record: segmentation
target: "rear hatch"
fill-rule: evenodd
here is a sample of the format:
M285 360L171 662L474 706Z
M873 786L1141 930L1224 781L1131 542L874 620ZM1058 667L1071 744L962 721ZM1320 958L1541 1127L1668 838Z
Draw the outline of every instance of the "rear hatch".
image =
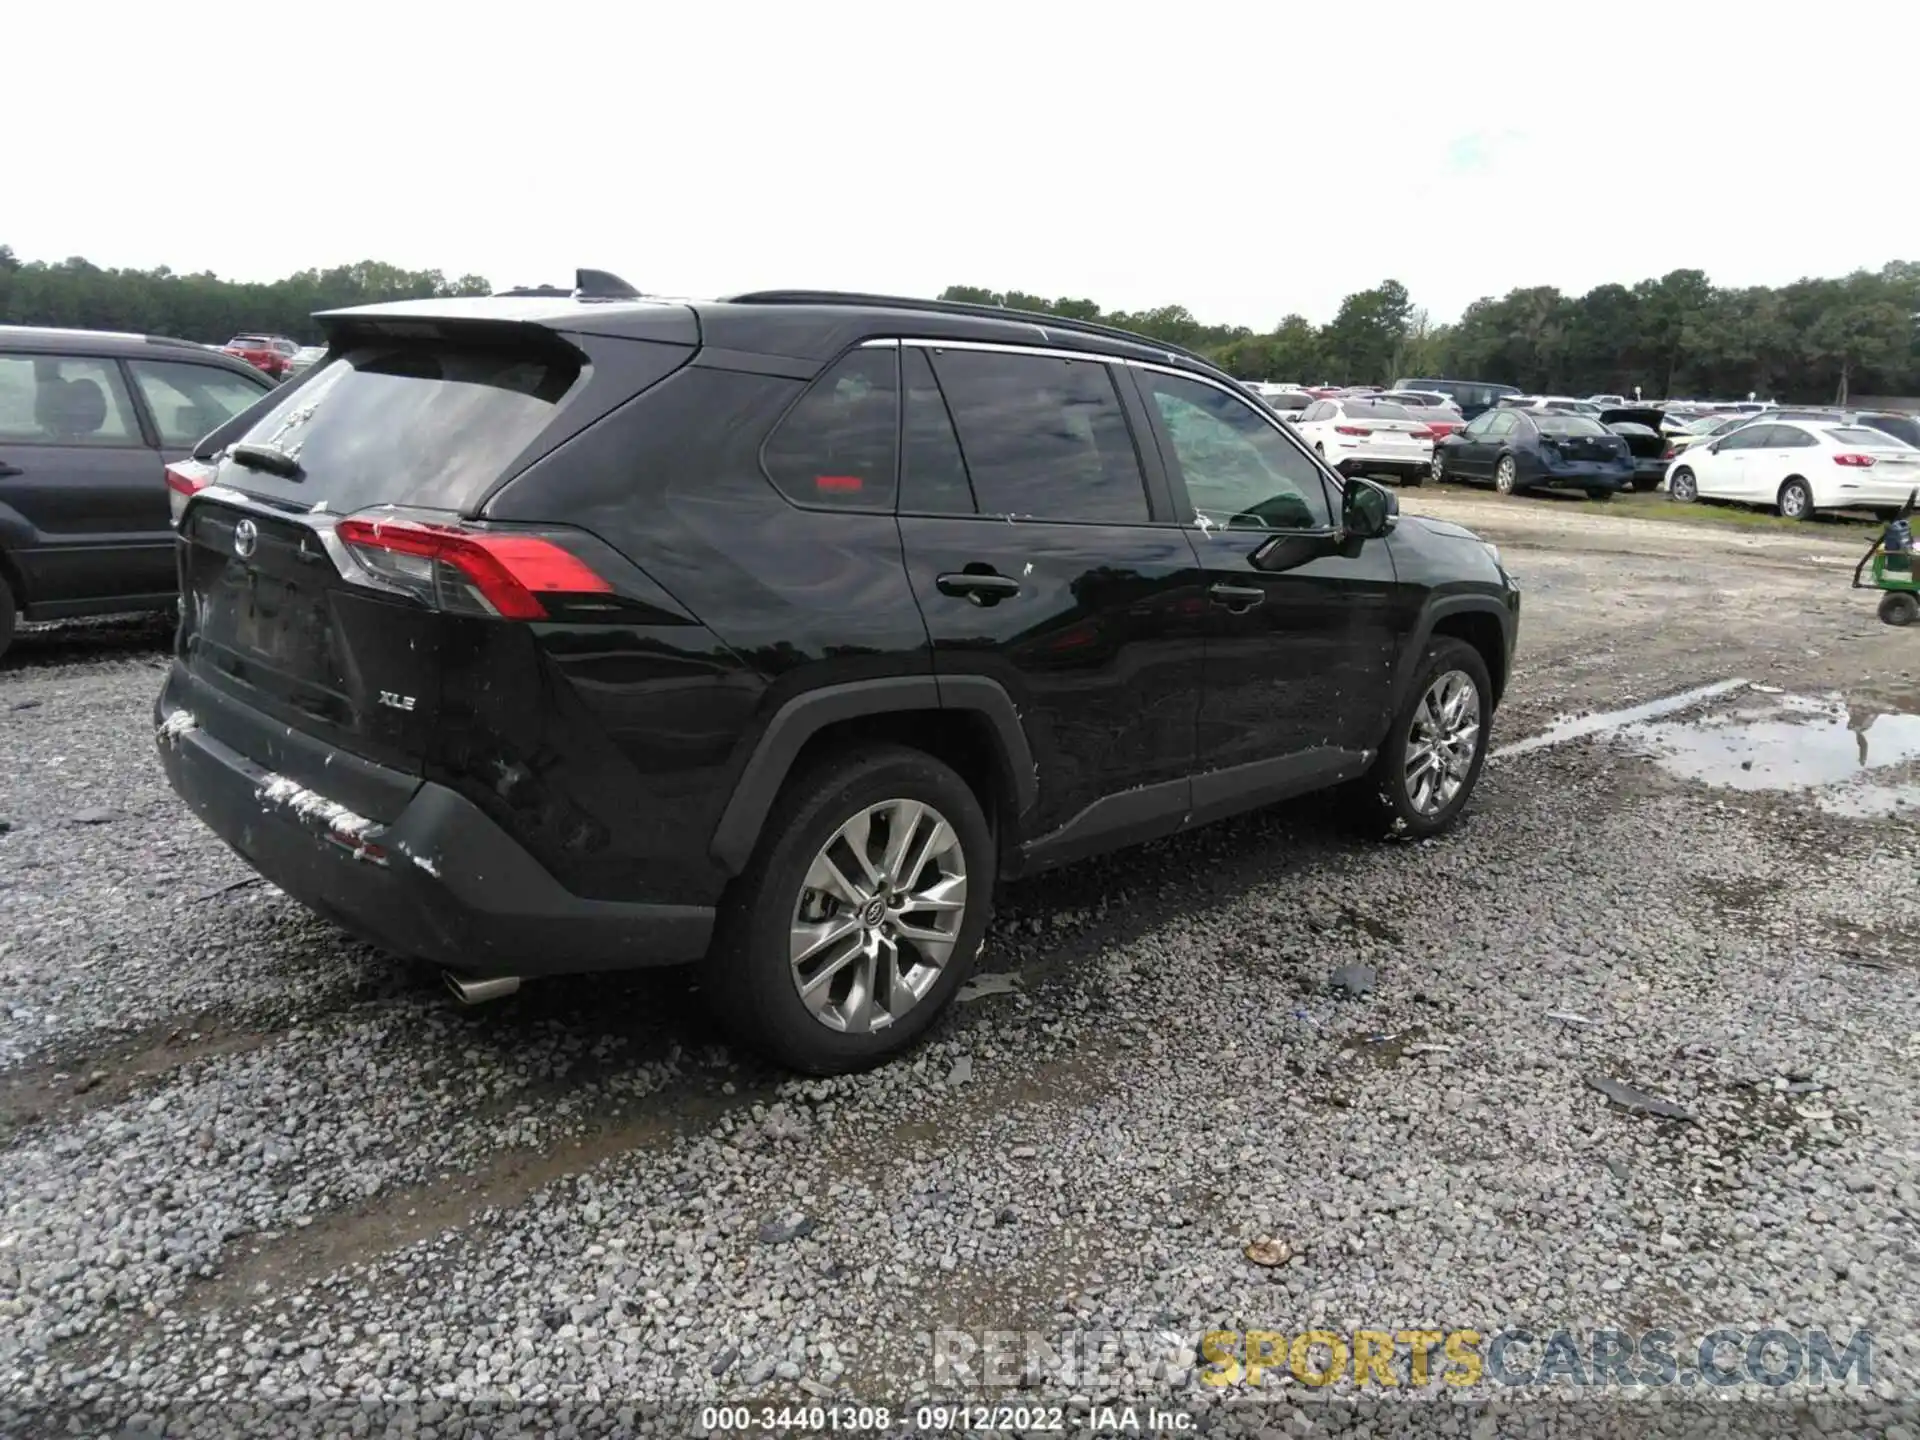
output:
M1625 441L1628 449L1636 458L1658 460L1663 456L1670 442L1660 434L1661 411L1652 409L1627 408L1606 410L1599 416L1600 422Z
M337 358L283 392L194 477L179 520L183 611L175 657L194 682L199 727L265 766L317 787L308 758L331 747L408 774L420 774L441 715L441 689L450 618L545 619L540 593L605 589L605 584L546 532L488 526L474 519L493 490L566 438L688 359L692 346L559 333L531 326L342 324L330 327Z

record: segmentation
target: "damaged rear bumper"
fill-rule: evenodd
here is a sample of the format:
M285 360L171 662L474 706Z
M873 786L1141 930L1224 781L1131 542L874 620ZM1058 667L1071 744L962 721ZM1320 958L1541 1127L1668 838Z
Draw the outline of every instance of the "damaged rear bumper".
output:
M264 767L197 727L191 715L162 699L155 711L157 746L170 783L200 819L274 885L319 914L382 948L473 976L520 976L640 967L697 960L706 952L715 916L710 908L583 899L569 892L485 813L449 788L423 781L391 821L376 821Z

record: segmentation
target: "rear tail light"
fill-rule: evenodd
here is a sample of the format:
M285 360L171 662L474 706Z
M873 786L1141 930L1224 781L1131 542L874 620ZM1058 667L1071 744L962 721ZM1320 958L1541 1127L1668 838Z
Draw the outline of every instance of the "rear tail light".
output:
M1844 452L1835 455L1833 459L1836 464L1844 467L1855 468L1871 468L1876 462L1875 457L1855 452Z
M217 468L209 462L190 458L165 466L164 473L168 494L171 526L177 528L190 498L211 483Z
M1682 447L1675 445L1668 445L1662 453L1661 458L1669 461L1677 457L1680 453Z
M340 520L335 533L370 572L442 611L525 620L547 619L550 613L540 597L544 594L611 593L612 585L569 551L553 541L536 536L483 532L411 521L350 518Z
M1370 429L1366 427L1347 425L1337 425L1334 433L1350 436L1366 436L1372 433Z

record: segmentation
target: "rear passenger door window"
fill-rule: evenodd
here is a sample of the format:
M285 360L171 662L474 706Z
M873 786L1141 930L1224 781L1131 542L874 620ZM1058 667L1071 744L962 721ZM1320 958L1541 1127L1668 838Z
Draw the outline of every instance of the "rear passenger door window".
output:
M887 345L850 352L815 381L769 435L762 452L763 470L786 498L799 505L840 510L893 512L899 415L898 352Z
M226 368L182 362L135 360L128 362L135 384L154 420L163 448L186 448L260 399L270 388Z
M1132 436L1107 366L1100 361L953 349L935 351L929 356L952 419L980 515L1117 525L1143 525L1150 522L1145 483Z
M1204 526L1285 530L1320 529L1330 524L1328 503L1318 471L1311 459L1248 405L1206 383L1148 371L1140 375L1141 384L1165 426L1195 522Z
M15 354L0 356L0 444L100 447L138 447L144 444L117 364L110 359L69 355Z
M901 353L904 414L899 510L901 514L975 515L975 499L950 412L925 353L917 347L904 347Z

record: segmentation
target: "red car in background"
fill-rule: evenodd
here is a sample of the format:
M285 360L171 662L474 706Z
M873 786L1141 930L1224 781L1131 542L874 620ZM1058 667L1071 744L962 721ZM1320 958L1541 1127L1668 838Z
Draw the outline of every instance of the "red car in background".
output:
M276 380L286 379L294 357L301 347L295 341L282 337L254 334L243 334L234 337L222 347L222 352L247 362Z

